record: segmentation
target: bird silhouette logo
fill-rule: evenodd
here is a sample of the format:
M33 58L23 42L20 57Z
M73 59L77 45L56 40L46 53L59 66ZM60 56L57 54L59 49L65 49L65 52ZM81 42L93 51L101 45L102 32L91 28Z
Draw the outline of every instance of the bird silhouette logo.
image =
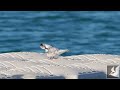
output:
M108 77L111 78L119 78L119 66L113 65L114 66L109 66L108 65L109 71Z

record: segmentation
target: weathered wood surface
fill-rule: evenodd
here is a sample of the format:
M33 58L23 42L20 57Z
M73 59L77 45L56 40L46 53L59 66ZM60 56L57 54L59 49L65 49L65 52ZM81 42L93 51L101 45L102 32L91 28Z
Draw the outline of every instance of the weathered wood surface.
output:
M92 79L90 78L96 79L101 78L106 78L106 72L107 74L106 68L107 70L107 65L120 65L120 56L118 55L108 55L96 54L92 54L78 55L62 57L62 56L57 59L49 60L43 53L27 52L15 52L11 53L6 53L0 54L0 78L4 78L7 79L11 78L16 79L22 79L20 78L27 79L33 79L31 78L40 79L78 79Z

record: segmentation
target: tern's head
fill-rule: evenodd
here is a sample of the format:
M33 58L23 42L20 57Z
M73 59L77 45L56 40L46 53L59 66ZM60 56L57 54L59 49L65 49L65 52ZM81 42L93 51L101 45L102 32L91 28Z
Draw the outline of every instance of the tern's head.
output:
M43 49L47 50L51 48L53 46L46 44L42 43L41 45L40 43L40 48Z

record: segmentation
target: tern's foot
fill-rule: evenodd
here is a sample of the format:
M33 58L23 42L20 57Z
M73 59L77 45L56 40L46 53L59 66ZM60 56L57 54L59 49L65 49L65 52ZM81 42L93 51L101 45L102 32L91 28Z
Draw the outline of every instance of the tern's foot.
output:
M58 59L58 56L54 56L50 57L47 57L52 60L53 59Z

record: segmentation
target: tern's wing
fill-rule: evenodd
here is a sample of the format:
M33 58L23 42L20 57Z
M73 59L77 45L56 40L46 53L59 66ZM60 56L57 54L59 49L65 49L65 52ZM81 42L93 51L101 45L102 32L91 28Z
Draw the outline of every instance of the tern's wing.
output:
M119 66L117 66L115 70L115 71L119 71Z
M114 65L111 69L112 72L115 72L114 67Z
M64 53L70 51L67 49L65 50L59 50L58 53L60 55Z

